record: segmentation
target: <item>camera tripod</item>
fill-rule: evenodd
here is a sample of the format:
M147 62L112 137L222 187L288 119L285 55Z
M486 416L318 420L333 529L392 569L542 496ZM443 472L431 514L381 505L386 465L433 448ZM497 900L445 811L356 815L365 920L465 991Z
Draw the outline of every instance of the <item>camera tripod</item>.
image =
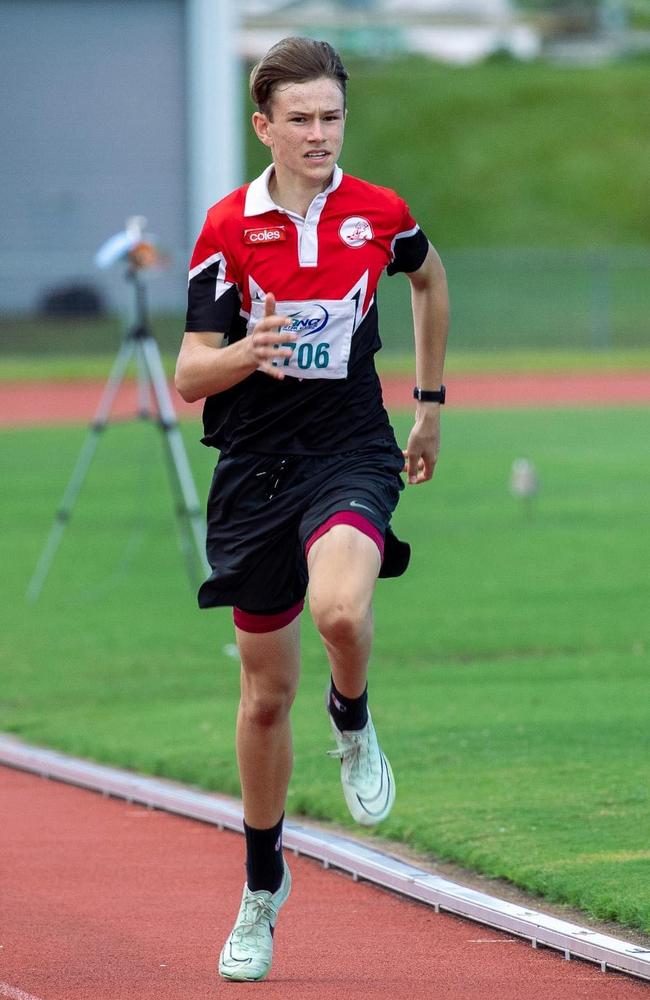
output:
M174 499L181 546L191 584L196 585L211 572L205 554L205 526L192 474L167 383L158 346L148 324L145 289L137 264L130 263L125 276L133 285L135 300L135 321L124 337L103 392L97 410L69 481L46 543L42 551L27 590L27 599L34 602L40 594L65 528L70 518L103 431L108 425L111 411L128 367L133 359L137 363L138 415L141 419L156 420L163 435L170 485ZM152 406L152 394L155 401L155 410Z

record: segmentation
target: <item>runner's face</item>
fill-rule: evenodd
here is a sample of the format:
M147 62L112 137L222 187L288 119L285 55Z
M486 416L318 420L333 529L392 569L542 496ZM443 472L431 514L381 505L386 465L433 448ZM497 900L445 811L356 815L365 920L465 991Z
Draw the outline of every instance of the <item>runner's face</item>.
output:
M331 176L343 143L345 116L343 95L336 81L329 78L320 78L304 83L281 85L275 89L272 100L272 120L257 112L253 117L254 126L261 141L270 148L277 169L297 179L306 180L316 186L326 186Z

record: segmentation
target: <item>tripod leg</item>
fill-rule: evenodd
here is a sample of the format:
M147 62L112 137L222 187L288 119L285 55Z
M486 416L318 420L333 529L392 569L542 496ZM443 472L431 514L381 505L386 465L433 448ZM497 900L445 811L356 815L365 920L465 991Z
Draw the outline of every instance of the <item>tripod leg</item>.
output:
M184 498L181 489L167 430L160 421L159 426L163 434L163 445L168 475L174 502L174 510L177 521L180 547L186 562L189 579L193 586L198 586L206 576L205 569L201 555L197 549L190 521L187 515Z
M142 347L142 342L138 339L136 345L137 380L138 392L138 416L142 419L152 419L153 412L147 364Z
M129 334L123 342L119 350L109 376L92 423L91 428L96 428L101 431L106 425L129 363L134 355L136 340Z
M200 554L197 550L178 474L174 460L173 450L168 433L168 422L160 416L158 425L163 435L163 448L168 477L173 497L174 511L177 521L180 547L185 560L190 581L197 586L204 577L204 569ZM147 400L149 417L153 413L150 394L154 376L150 374L142 338L138 340L137 351L140 386L140 398ZM144 415L141 407L140 416ZM167 386L165 381L165 391Z
M173 485L182 502L179 506L179 517L184 520L191 535L201 571L204 577L211 572L205 553L205 523L187 455L171 398L157 344L152 335L141 338L141 346L147 365L160 416L160 421L168 451L170 473Z
M98 406L95 416L85 440L58 510L48 538L39 558L26 594L28 600L33 603L39 596L48 573L66 525L68 521L97 447L100 435L107 425L108 418L125 372L133 352L133 341L127 338L123 343L118 354Z

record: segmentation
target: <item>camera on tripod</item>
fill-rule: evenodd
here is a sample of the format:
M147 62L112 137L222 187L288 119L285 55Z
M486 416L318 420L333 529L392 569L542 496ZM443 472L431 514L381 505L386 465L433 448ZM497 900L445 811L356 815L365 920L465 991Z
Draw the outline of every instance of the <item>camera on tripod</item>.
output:
M169 263L169 258L158 247L154 236L145 232L147 220L144 216L136 215L127 218L125 230L112 236L103 243L95 255L95 264L103 270L122 260L126 260L133 269L142 270L165 265Z

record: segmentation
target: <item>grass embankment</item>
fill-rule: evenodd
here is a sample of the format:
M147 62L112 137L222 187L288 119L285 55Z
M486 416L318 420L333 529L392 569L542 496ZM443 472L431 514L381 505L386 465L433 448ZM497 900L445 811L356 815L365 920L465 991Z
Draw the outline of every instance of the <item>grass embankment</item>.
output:
M380 581L376 598L377 637L372 669L372 710L397 775L399 800L380 834L593 913L650 932L649 806L645 778L649 748L647 667L650 637L648 420L648 410L445 414L443 457L433 485L405 492L395 525L415 546L412 568L402 581ZM0 434L0 457L13 485L1 498L6 552L0 590L5 622L1 639L0 728L72 753L237 793L233 732L239 671L225 647L233 641L229 611L199 613L186 579L172 524L172 506L153 428L135 423L107 431L38 605L27 606L22 596L83 439L83 429L24 431ZM329 740L321 697L327 670L321 646L305 615L303 681L294 713L297 763L287 810L348 823L335 766L323 756ZM511 461L523 454L536 462L543 487L527 513L507 492ZM197 426L185 425L188 450L204 496L214 456L197 444Z

